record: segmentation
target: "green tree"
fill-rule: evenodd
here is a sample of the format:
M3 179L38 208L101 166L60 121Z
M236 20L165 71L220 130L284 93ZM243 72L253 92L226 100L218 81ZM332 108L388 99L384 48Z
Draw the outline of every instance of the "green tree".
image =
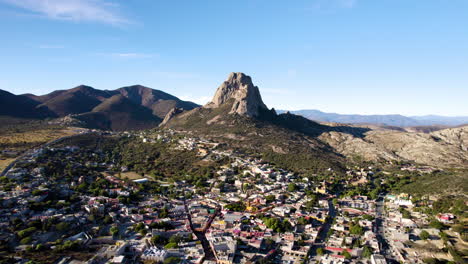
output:
M114 226L110 228L110 232L112 236L116 236L119 232L119 229L115 226Z
M55 226L56 230L61 232L67 230L69 226L69 224L65 222L61 222L59 223Z
M164 248L167 249L177 248L178 244L176 243L169 243L165 245Z
M372 249L367 246L364 246L363 248L362 257L366 258L370 258L370 257L372 254Z
M350 234L357 235L363 235L364 233L364 231L362 227L358 224L351 224L350 231L349 229L350 233Z
M430 227L435 228L440 230L444 228L445 226L440 222L436 220L432 221L431 221L429 225Z
M316 250L316 254L320 256L324 255L324 249L322 248L317 248Z
M178 264L180 262L180 258L176 257L169 257L165 259L163 263L166 264Z
M344 250L343 249L342 254L345 258L346 259L351 259L352 257L350 253L346 250Z
M430 236L430 234L425 230L423 230L419 235L419 237L423 240L427 240Z
M297 190L298 188L296 184L294 183L290 183L287 188L287 189L289 192L293 192Z
M32 237L28 236L29 237L26 237L20 240L20 243L24 245L25 244L30 244L32 241Z

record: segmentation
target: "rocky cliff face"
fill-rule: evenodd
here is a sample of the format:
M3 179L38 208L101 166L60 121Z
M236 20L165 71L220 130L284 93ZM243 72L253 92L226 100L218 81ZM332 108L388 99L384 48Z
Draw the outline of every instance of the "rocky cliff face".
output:
M185 111L183 110L185 109L174 107L167 113L160 125L161 126L163 126L168 122L175 116Z
M231 73L225 82L219 86L211 102L203 106L206 108L217 108L227 103L233 103L229 114L234 114L234 113L245 116L254 117L259 117L261 110L268 110L268 109L262 100L258 87L254 86L250 77L242 73Z

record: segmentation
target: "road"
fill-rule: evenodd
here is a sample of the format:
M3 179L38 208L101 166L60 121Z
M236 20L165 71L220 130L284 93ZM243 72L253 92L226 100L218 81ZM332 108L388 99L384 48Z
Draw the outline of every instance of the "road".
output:
M213 251L206 236L206 232L209 228L210 227L212 222L216 216L220 213L221 207L217 207L215 211L210 217L203 229L199 230L199 229L194 228L190 211L186 202L186 200L184 200L184 205L187 216L189 223L190 228L197 238L201 243L204 251L204 260L202 261L207 260L216 261L215 253Z
M384 256L385 256L386 259L388 263L398 263L391 254L390 247L385 237L385 228L384 223L385 219L384 202L384 198L383 196L379 196L376 203L376 230L377 238L379 242L380 246L380 254Z
M314 245L312 245L310 253L312 257L310 259L309 263L315 263L315 262L320 260L320 256L316 256L316 251L318 248L322 248L324 247L327 236L328 231L331 229L333 222L336 216L336 210L333 204L333 203L332 199L329 199L328 202L329 210L329 214L326 221L322 226L322 228L318 234L318 235L315 241Z

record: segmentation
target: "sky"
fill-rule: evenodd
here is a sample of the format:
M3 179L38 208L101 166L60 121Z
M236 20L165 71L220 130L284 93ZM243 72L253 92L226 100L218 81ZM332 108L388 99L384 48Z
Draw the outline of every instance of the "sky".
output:
M226 79L230 72L243 72L251 76L269 107L289 110L310 109L347 114L384 114L468 116L468 0L302 0L288 1L266 0L240 0L236 1L210 0L199 1L187 0L161 1L155 0L0 0L0 88L16 94L28 93L45 94L54 90L71 88L84 83L98 89L111 89L138 84L165 91L180 98L201 104L209 101L218 86Z

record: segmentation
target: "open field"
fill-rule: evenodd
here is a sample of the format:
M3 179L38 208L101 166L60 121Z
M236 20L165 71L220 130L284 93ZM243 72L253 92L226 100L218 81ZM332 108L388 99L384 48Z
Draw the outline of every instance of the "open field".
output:
M32 145L41 144L61 137L66 136L72 135L75 133L69 129L40 129L42 130L27 131L23 132L11 133L4 133L0 134L0 146L3 148L11 148L20 147L24 145Z
M147 178L152 179L152 177L148 175L142 176L140 176L142 175L135 172L131 172L131 171L129 172L123 172L119 174L115 174L113 175L122 179L136 180L137 179ZM112 175L104 171L103 175L105 176Z
M25 151L61 137L73 135L77 133L74 128L68 128L50 125L46 121L15 119L8 119L0 117L0 122L3 122L0 128L0 169L2 169L8 165L11 161Z

